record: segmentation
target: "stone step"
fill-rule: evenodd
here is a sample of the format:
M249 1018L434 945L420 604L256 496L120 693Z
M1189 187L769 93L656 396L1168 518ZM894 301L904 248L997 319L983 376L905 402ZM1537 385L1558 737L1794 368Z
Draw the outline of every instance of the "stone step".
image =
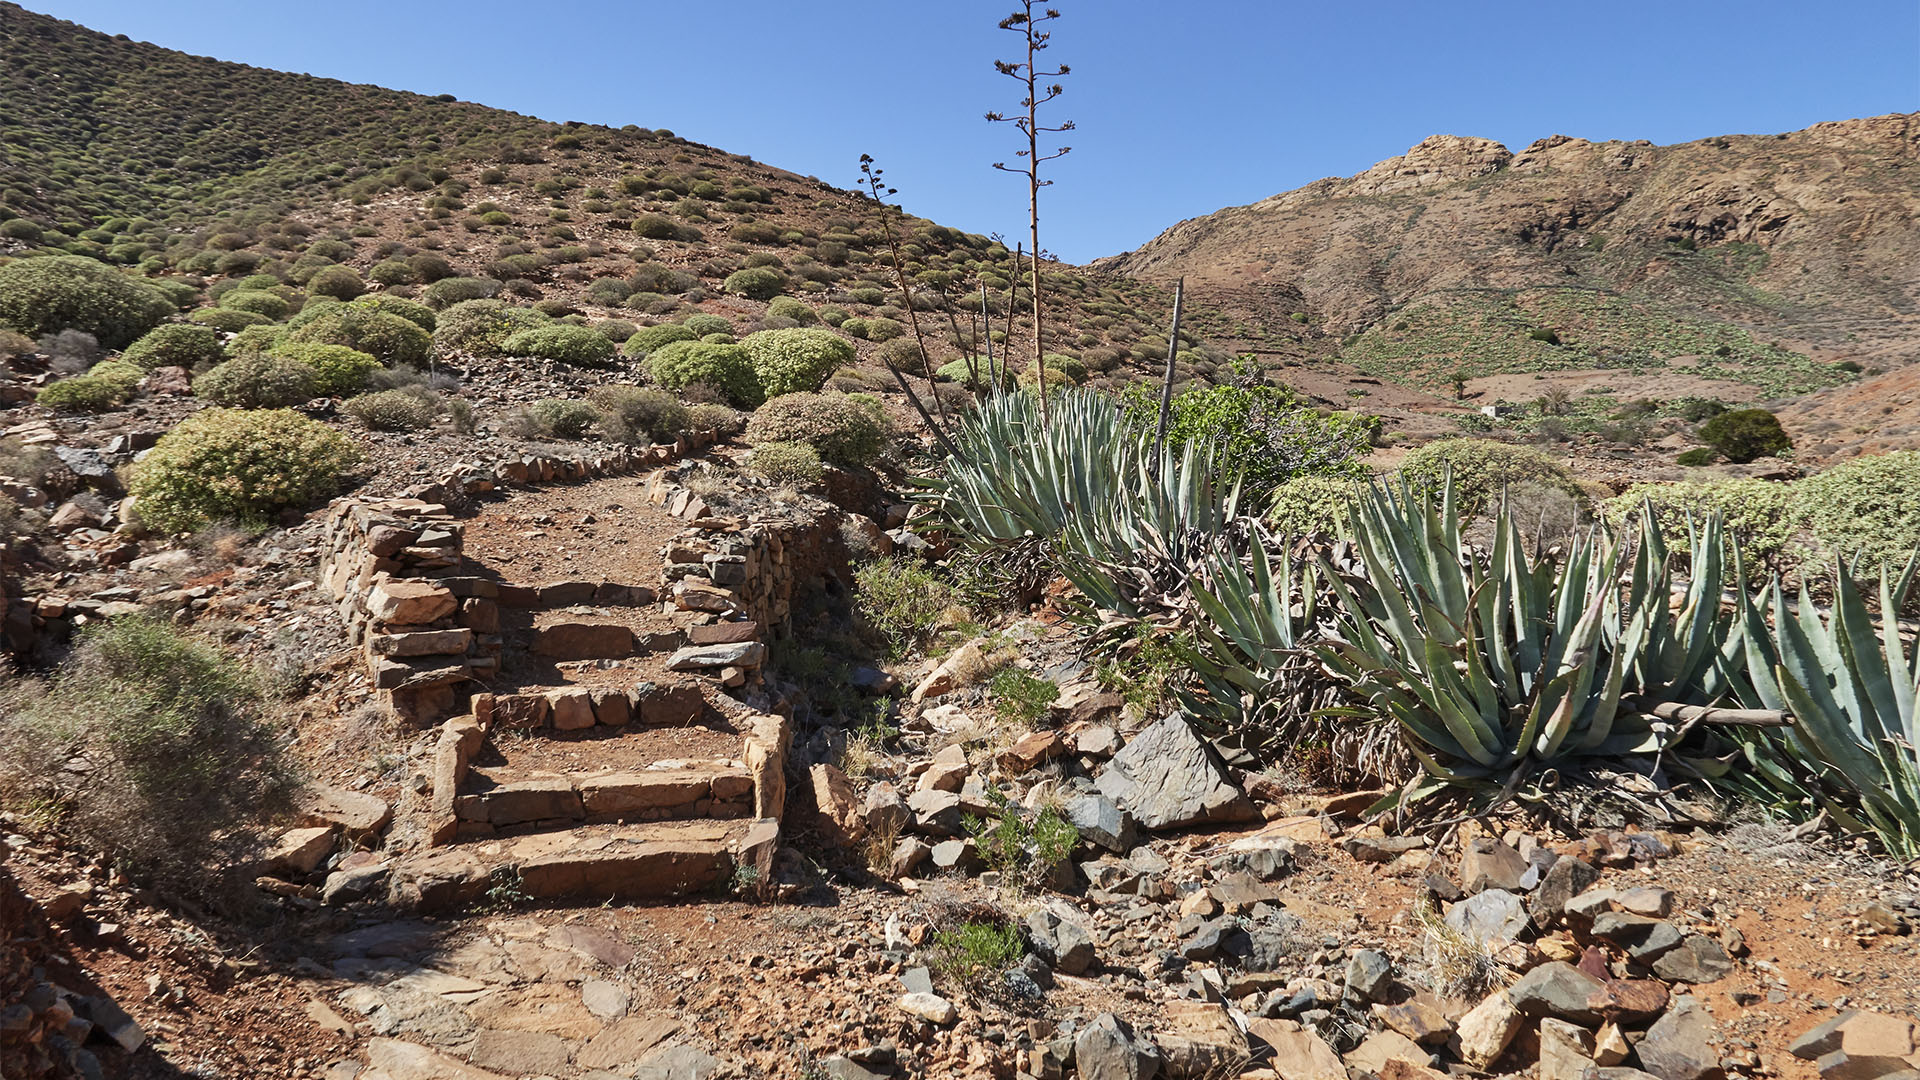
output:
M465 843L425 851L395 868L391 899L400 906L423 912L454 911L494 896L550 902L598 903L723 895L731 889L768 881L780 828L773 818L736 821L701 821L630 825L587 825L571 831Z
M529 631L513 634L514 638L524 641L526 649L531 655L555 662L626 658L674 651L686 645L687 635L680 630L638 630L619 619L591 616L568 616L540 620Z
M456 839L487 837L506 831L519 833L570 829L589 823L709 819L730 820L751 817L754 811L754 778L741 761L674 763L668 766L579 775L502 779L499 775L470 778L467 791L453 800L458 823Z

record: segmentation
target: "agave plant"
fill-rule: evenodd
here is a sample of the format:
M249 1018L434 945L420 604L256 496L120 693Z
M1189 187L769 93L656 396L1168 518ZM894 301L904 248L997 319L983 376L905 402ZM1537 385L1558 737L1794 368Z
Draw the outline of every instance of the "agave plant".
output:
M1756 598L1742 594L1740 609L1753 704L1792 713L1794 725L1748 744L1753 772L1774 789L1796 799L1811 795L1844 827L1875 833L1890 852L1907 859L1920 858L1920 683L1920 647L1909 656L1895 615L1914 584L1919 557L1898 574L1882 568L1879 595L1881 619L1877 627L1852 576L1843 566L1834 566L1832 609L1824 620L1803 583L1796 606L1790 609L1779 579ZM1792 767L1796 764L1812 772L1811 783L1803 782Z
M1415 797L1454 784L1513 792L1540 770L1670 751L1686 728L1655 713L1662 704L1712 704L1729 692L1734 674L1733 619L1720 613L1720 527L1712 520L1690 536L1695 570L1682 603L1673 605L1666 550L1657 522L1648 515L1625 587L1619 575L1623 546L1603 531L1572 540L1558 559L1529 559L1511 513L1497 513L1491 552L1484 558L1463 546L1450 483L1438 503L1379 487L1353 508L1354 544L1365 577L1354 579L1323 569L1338 602L1332 638L1317 651L1363 706L1338 709L1343 716L1391 716L1428 779L1407 792ZM1701 760L1696 767L1717 773L1719 763ZM1664 768L1666 761L1648 756L1647 768Z

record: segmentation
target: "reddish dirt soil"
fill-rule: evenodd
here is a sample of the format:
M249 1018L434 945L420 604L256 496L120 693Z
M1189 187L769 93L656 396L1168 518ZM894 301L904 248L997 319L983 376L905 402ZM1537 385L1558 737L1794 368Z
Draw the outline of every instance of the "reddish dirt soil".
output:
M476 774L500 782L545 773L577 775L645 768L653 763L671 760L726 761L738 759L742 752L742 736L731 732L689 727L685 728L596 728L585 732L544 734L533 737L495 737L474 764Z

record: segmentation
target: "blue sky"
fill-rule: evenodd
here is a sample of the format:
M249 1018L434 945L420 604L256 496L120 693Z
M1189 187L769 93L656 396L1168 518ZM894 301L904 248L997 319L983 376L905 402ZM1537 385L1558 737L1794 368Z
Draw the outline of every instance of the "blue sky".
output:
M1435 133L1486 136L1516 149L1547 134L1675 142L1721 134L1781 132L1824 120L1920 109L1920 3L1910 0L1556 3L1489 1L1288 4L1251 0L1062 0L1049 59L1074 68L1052 117L1076 120L1072 155L1050 167L1057 184L1043 194L1043 245L1074 262L1133 248L1175 222L1335 175L1350 175ZM911 211L970 231L1024 234L1025 185L990 166L1013 157L1015 132L981 119L987 109L1011 110L1020 96L991 60L1014 54L1015 35L996 29L1011 0L729 0L668 4L328 0L283 11L255 0L26 0L28 7L101 30L222 59L471 100L549 119L671 128L682 136L850 187L862 152L875 155Z

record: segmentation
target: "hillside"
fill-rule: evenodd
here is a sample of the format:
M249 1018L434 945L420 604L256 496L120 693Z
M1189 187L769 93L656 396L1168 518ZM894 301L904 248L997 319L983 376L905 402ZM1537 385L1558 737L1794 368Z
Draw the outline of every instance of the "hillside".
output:
M1135 251L1096 262L1095 267L1158 283L1185 275L1190 291L1222 309L1211 329L1238 345L1265 345L1283 357L1339 358L1354 373L1444 395L1454 384L1503 376L1606 371L1615 376L1683 374L1762 398L1787 397L1848 381L1853 369L1904 365L1920 351L1920 115L1896 115L1821 124L1785 135L1731 135L1671 146L1553 136L1514 153L1490 140L1440 135L1347 179L1325 179L1253 204L1182 222Z

